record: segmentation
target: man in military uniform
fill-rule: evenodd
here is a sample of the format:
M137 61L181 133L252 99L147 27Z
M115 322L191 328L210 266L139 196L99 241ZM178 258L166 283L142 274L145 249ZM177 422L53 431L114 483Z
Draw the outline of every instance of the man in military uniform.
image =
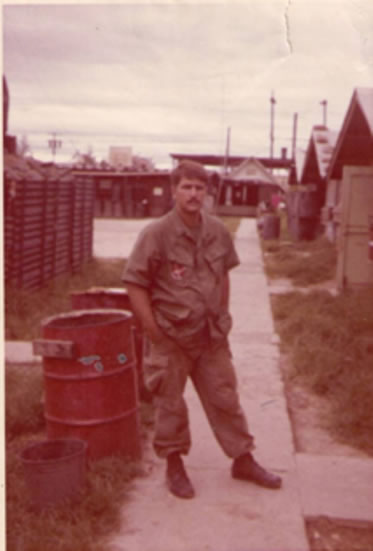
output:
M188 453L191 443L186 403L183 396L187 378L191 378L216 438L226 455L233 459L232 477L247 480L269 488L280 488L281 478L264 470L254 459L251 453L254 443L238 399L237 384L228 341L231 319L228 308L229 296L229 270L239 264L230 234L219 219L205 212L203 205L207 190L208 176L203 166L193 162L183 161L171 174L171 179L174 207L168 214L150 223L140 234L126 265L123 276L135 313L141 320L147 340L144 363L144 374L146 383L153 396L156 409L156 423L154 446L156 453L167 460L166 478L170 491L178 497L189 498L194 496L194 490L185 470L181 456Z

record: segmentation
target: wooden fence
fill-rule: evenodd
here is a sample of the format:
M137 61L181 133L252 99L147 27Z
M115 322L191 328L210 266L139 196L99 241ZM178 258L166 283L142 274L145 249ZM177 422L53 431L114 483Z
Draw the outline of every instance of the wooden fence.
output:
M93 235L94 188L90 183L73 177L71 173L64 171L61 175L56 171L52 174L41 171L9 170L5 169L4 184L4 240L5 282L21 288L34 290L40 288L60 274L77 272L83 264L92 258Z

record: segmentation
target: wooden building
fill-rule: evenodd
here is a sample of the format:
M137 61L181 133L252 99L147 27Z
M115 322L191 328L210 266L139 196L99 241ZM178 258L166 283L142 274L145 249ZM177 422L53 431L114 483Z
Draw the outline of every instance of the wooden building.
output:
M171 153L170 155L173 161L176 162L183 160L192 160L200 163L206 166L216 167L220 167L221 171L225 168L230 169L238 166L248 159L249 156L235 155L223 156L225 155L203 154L195 154ZM292 164L292 160L283 155L280 157L255 157L266 169L290 169Z
M184 160L193 160L211 168L210 173L210 192L213 197L215 213L221 215L244 216L255 216L258 205L262 200L270 200L273 195L282 194L282 189L271 170L279 169L288 171L293 162L284 155L280 158L267 158L240 156L228 156L201 154L180 154L172 153L171 157L175 163Z
M325 203L327 184L327 171L338 134L324 126L314 126L312 130L306 153L298 152L291 178L287 198L290 231L295 239L304 240L314 239L322 230L321 213Z
M306 154L306 151L302 149L296 148L293 163L289 172L288 185L286 193L287 220L289 232L294 239L298 239L301 234L298 214L299 194L297 192L300 187L300 182Z
M143 172L117 171L110 168L104 170L100 169L86 169L76 168L72 170L76 176L92 182L95 190L95 217L124 217L131 218L152 216L157 217L168 211L172 203L171 194L169 172L165 171Z
M233 168L228 175L223 177L221 181L220 191L216 200L216 213L222 215L249 216L255 216L259 203L264 202L271 203L273 195L282 195L282 190L274 177L269 170L266 169L258 159L253 157L245 159L240 165Z
M333 226L333 236L337 243L338 255L337 277L339 289L373 285L373 260L371 248L369 244L373 239L373 88L356 88L353 93L331 160L327 175L328 183L327 195L328 201L328 215Z

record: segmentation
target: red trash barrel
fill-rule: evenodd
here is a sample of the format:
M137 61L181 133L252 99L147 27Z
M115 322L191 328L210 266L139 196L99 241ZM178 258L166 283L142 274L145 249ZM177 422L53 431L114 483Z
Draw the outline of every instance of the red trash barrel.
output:
M71 303L74 310L97 308L106 308L126 310L132 311L130 300L127 290L120 288L93 287L84 291L76 291L71 293ZM143 368L143 334L141 325L138 319L133 314L133 324L134 342L136 357L136 367L137 369L140 398L147 398L147 394L144 383Z
M271 240L278 239L280 235L280 217L275 214L266 214L264 217L262 231L262 238L265 240Z
M132 313L127 311L106 309L93 309L73 311L48 318L42 322L42 339L34 341L34 353L42 355L45 390L45 414L48 438L78 438L88 442L88 457L94 459L116 454L123 454L137 460L141 455L139 409L138 404L137 377L131 331Z

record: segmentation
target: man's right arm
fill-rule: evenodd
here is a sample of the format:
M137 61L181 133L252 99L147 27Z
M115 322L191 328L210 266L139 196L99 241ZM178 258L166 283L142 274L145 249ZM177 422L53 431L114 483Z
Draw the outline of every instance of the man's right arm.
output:
M146 288L140 286L135 284L126 282L126 286L134 313L141 323L146 334L153 343L161 343L169 341L168 337L164 333L160 328L155 320L151 306L150 296Z

